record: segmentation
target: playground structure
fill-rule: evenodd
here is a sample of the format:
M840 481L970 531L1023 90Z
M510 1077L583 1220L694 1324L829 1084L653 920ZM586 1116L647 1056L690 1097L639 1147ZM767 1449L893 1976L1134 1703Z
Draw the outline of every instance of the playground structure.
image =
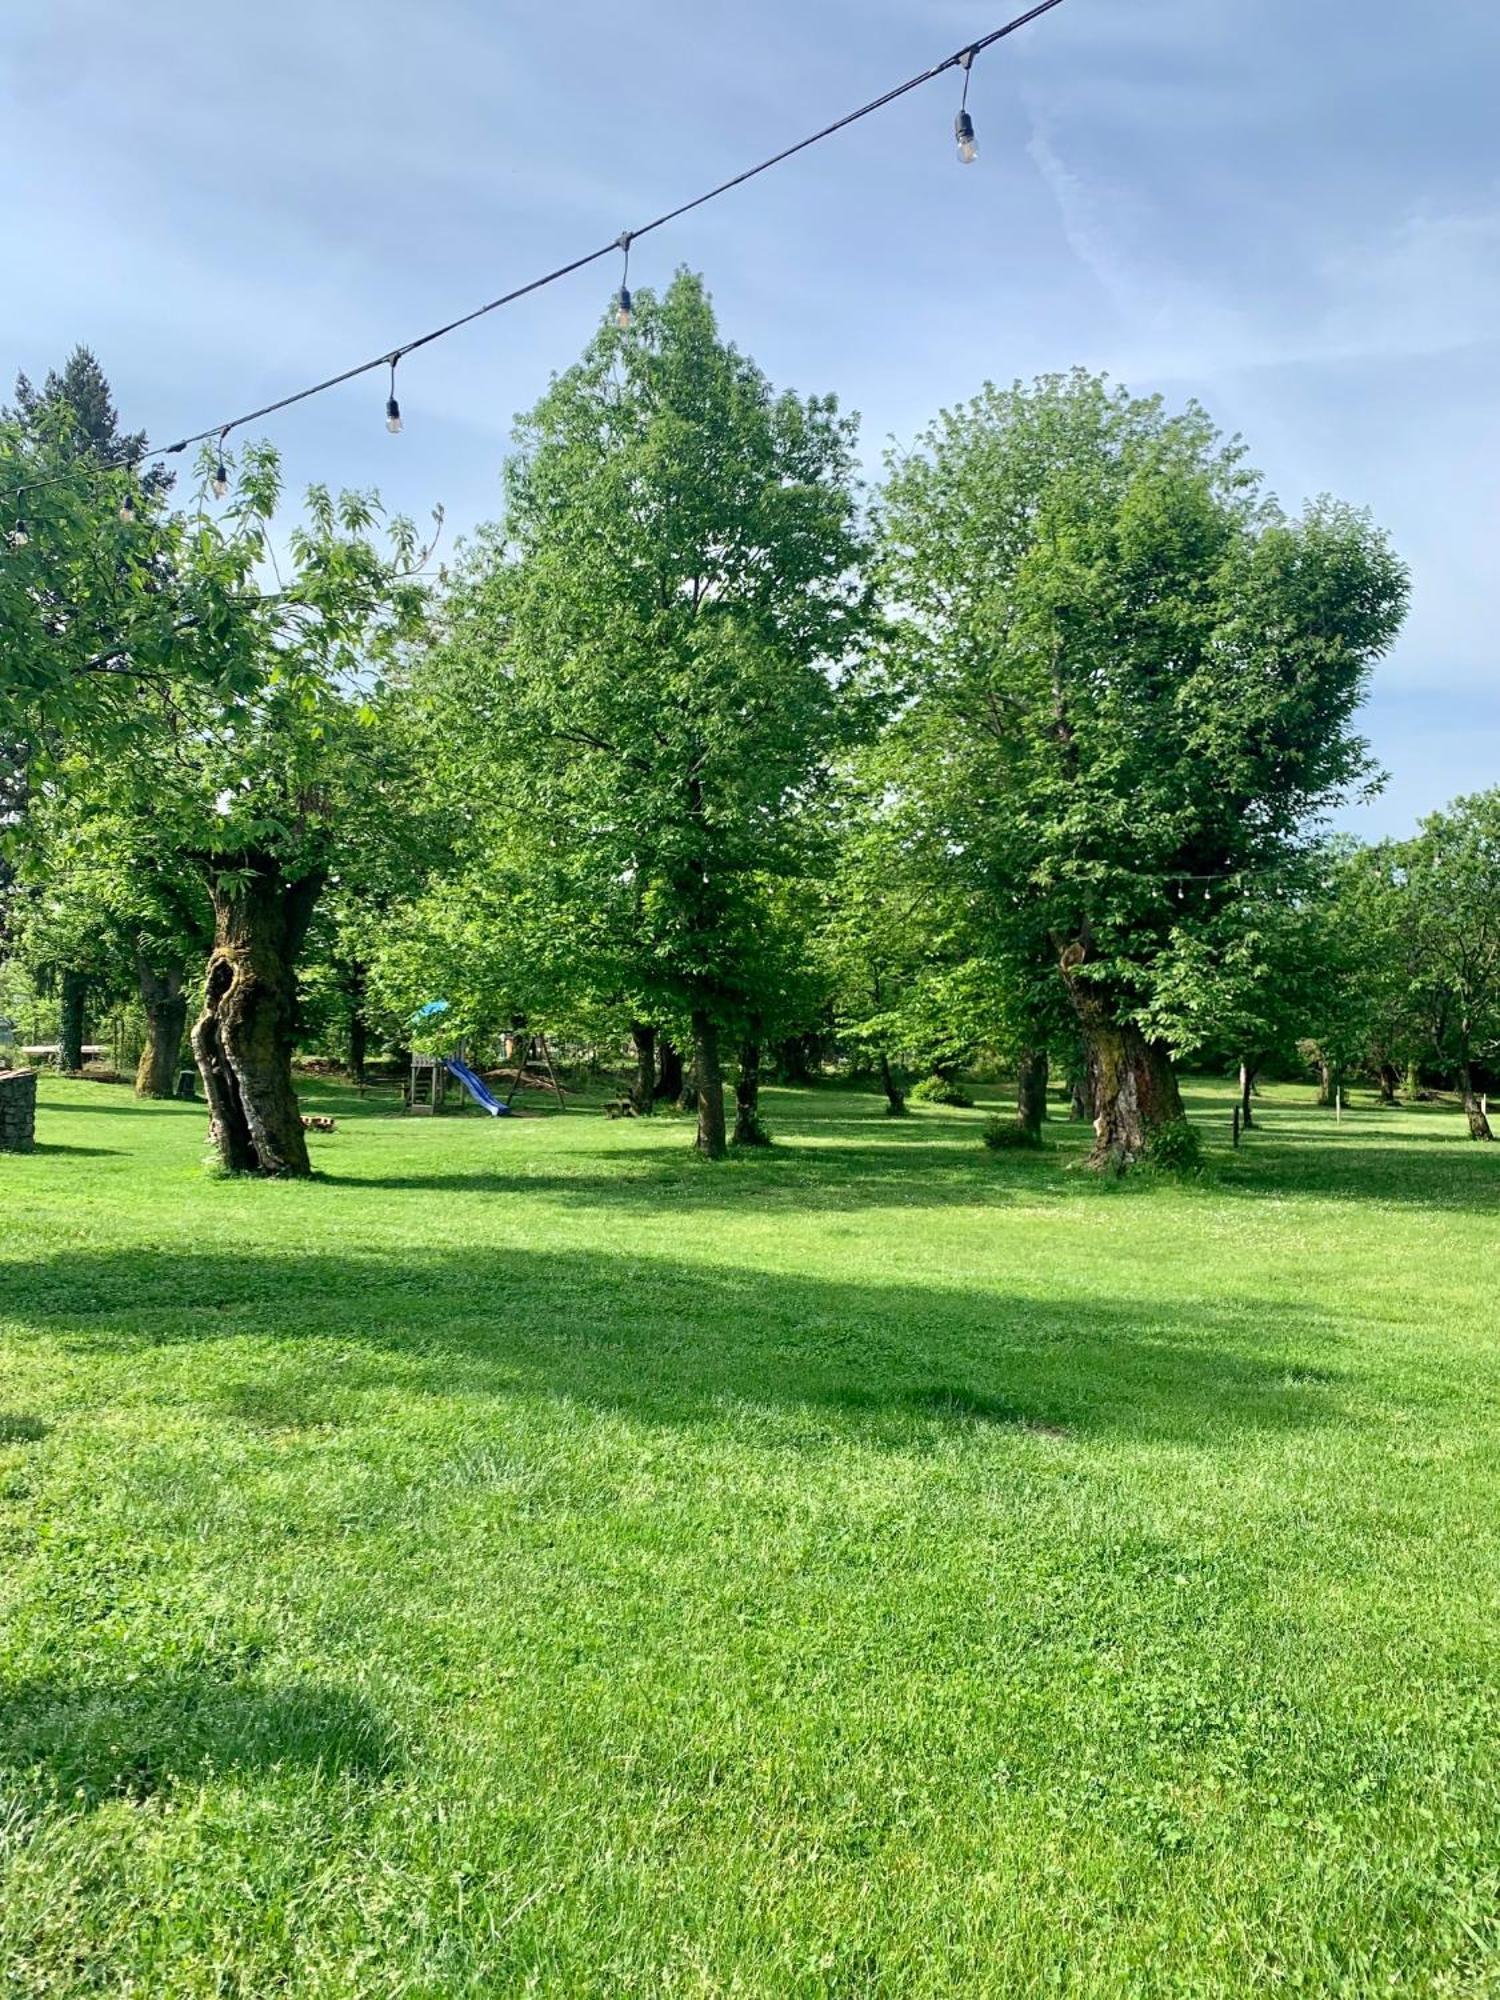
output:
M432 1116L443 1110L450 1080L457 1082L463 1091L491 1117L512 1116L514 1099L526 1084L528 1069L537 1076L532 1088L550 1089L561 1107L565 1102L565 1093L558 1078L545 1035L534 1033L519 1021L506 1040L513 1070L509 1089L502 1102L467 1061L461 1040L449 1055L416 1048L414 1039L422 1028L435 1026L450 1010L447 1001L433 1001L418 1010L411 1020L414 1042L406 1100L409 1113Z

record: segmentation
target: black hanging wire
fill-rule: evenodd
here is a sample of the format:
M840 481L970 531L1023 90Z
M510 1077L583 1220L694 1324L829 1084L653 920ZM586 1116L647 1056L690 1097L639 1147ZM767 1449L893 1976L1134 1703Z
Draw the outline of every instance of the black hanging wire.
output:
M230 431L263 419L358 378L441 339L495 311L516 302L610 256L633 240L670 224L879 111L956 67L965 70L965 100L969 73L975 56L1057 8L1063 0L1041 0L1034 6L976 40L801 139L645 223L394 348L226 421L205 427L166 446L143 448L143 455L161 452L171 456L217 436L221 443ZM16 486L15 495L72 475L70 471Z

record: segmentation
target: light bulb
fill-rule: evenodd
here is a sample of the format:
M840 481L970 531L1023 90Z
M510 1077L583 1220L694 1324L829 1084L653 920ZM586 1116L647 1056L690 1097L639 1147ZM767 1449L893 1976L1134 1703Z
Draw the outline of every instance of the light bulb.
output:
M215 498L222 499L226 497L229 489L229 477L226 466L221 459L216 466L211 483L211 488Z
M621 330L627 330L632 322L632 300L629 288L622 285L618 297L617 323Z
M23 520L18 518L9 537L11 546L18 549L27 546L30 538Z
M392 434L400 433L402 429L402 420L399 403L393 394L388 400L386 406L386 429Z
M132 526L136 525L138 518L135 502L133 494L127 491L121 503L119 510L119 519L125 526Z
M955 134L958 144L958 157L963 164L970 164L977 158L978 152L972 118L966 110L961 110L955 120Z

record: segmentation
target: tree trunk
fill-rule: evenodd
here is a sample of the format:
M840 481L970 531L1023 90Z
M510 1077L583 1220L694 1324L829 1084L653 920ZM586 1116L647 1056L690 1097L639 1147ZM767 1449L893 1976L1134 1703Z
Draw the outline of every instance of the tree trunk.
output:
M1092 1093L1086 1067L1084 1073L1073 1077L1070 1082L1069 1089L1070 1096L1069 1119L1075 1122L1092 1122Z
M368 1043L368 1027L362 1009L362 1003L357 1001L349 1023L348 1069L351 1080L357 1085L365 1084Z
M657 1038L655 1027L645 1022L632 1021L631 1033L636 1059L636 1079L631 1091L631 1101L638 1115L650 1115L654 1109L657 1082L656 1051Z
M664 1035L658 1039L657 1048L658 1067L653 1093L656 1101L678 1102L684 1089L684 1064L682 1052Z
M1340 1067L1320 1059L1317 1065L1319 1080L1317 1103L1320 1107L1331 1108L1336 1107L1342 1087L1342 1071Z
M706 1158L721 1159L726 1151L725 1117L718 1028L705 1011L697 1008L692 1015L697 1118L696 1147Z
M1049 1059L1046 1049L1028 1049L1021 1054L1017 1076L1017 1127L1031 1139L1040 1139L1042 1127L1046 1117L1046 1096L1049 1073Z
M1398 1103L1398 1092L1400 1081L1399 1073L1394 1064L1384 1061L1379 1064L1380 1101L1385 1104L1392 1105Z
M750 1035L741 1043L739 1051L739 1071L736 1083L736 1118L732 1144L742 1147L766 1146L770 1139L759 1120L759 1099L761 1052L758 1019L752 1019Z
M88 985L87 974L67 969L61 975L59 1045L58 1067L63 1071L73 1072L81 1069L83 1064L82 1048L85 1029L85 1011Z
M1101 984L1077 976L1088 955L1084 943L1072 943L1061 953L1061 968L1081 1030L1088 1061L1095 1137L1088 1164L1095 1169L1122 1172L1144 1155L1154 1132L1185 1117L1178 1086L1166 1044L1147 1038L1133 1022L1120 1023L1123 1001Z
M1493 1141L1494 1135L1486 1115L1484 1105L1474 1087L1470 1061L1466 1058L1460 1061L1457 1067L1457 1079L1462 1095L1470 1138L1479 1141Z
M1419 1064L1415 1061L1409 1061L1406 1067L1403 1095L1408 1103L1418 1102L1422 1095L1422 1088Z
M878 1066L881 1083L886 1099L887 1115L897 1117L908 1115L905 1092L883 1049L878 1056Z
M135 1077L134 1093L139 1098L172 1099L176 1097L187 1012L187 998L183 991L183 971L176 966L157 971L142 960L138 962L138 982L146 1020L146 1038Z
M324 880L319 872L288 883L276 859L256 855L244 861L249 873L223 886L217 877L209 882L217 926L205 982L203 1011L192 1032L192 1045L205 1086L213 1139L227 1171L273 1177L306 1177L311 1171L291 1071L297 1015L295 965Z
M1252 1059L1242 1058L1239 1067L1239 1079L1241 1126L1243 1130L1253 1129L1254 1123L1252 1100L1258 1065Z

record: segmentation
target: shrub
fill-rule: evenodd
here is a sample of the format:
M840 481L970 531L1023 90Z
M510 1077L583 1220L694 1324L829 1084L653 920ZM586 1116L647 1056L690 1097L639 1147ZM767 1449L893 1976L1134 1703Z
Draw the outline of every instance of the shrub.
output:
M1041 1135L1021 1127L1012 1120L996 1114L986 1121L982 1136L984 1145L994 1151L1017 1150L1038 1150L1044 1145Z
M974 1101L971 1095L959 1084L935 1074L915 1085L909 1093L912 1101L961 1108L972 1108Z
M1201 1163L1201 1148L1199 1134L1186 1118L1172 1120L1157 1129L1148 1140L1145 1157L1149 1164L1164 1172L1187 1175L1198 1171Z

